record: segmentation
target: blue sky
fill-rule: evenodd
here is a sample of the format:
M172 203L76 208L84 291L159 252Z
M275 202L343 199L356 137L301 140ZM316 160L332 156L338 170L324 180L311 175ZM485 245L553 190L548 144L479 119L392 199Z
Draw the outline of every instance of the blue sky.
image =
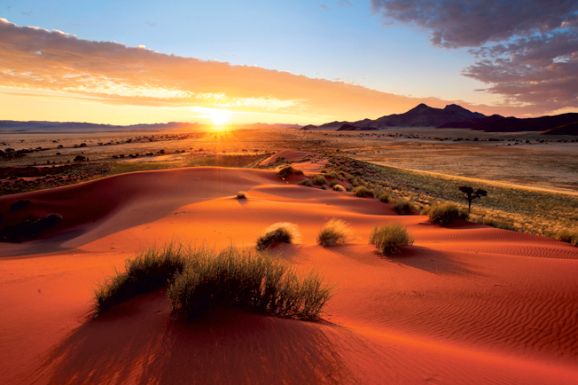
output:
M373 11L370 2L365 0L305 1L268 1L262 0L247 2L223 0L201 1L82 1L0 0L0 16L18 25L61 30L87 40L118 42L130 46L142 45L159 52L208 60L226 61L233 64L250 65L332 80L340 80L387 92L418 97L434 96L445 99L460 99L475 103L491 103L497 97L475 90L484 87L484 83L462 76L461 71L473 61L466 49L444 49L432 45L428 33L417 27L395 23L386 25L381 16Z

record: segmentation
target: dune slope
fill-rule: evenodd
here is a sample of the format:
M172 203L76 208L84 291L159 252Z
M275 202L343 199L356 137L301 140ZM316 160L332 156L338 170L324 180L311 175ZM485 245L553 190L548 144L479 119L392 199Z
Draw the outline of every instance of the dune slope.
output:
M127 174L70 187L0 198L0 209L16 199L29 199L35 212L60 212L65 220L48 238L24 244L0 244L0 382L12 384L269 384L274 383L297 384L578 384L578 252L572 246L542 238L476 225L448 229L430 225L423 216L399 216L379 201L283 183L270 171L239 169L198 168ZM175 241L221 247L232 244L251 247L262 229L277 221L295 222L302 231L302 244L277 248L278 258L284 258L301 271L316 270L335 288L321 323L307 323L225 311L188 325L174 318L162 292L136 298L96 321L90 318L93 288L122 266L124 260L145 247ZM405 225L416 240L412 250L397 258L382 258L366 242L374 225L396 222ZM355 232L352 244L325 250L314 243L322 223L334 217L348 221ZM246 202L231 198L239 189L248 192Z

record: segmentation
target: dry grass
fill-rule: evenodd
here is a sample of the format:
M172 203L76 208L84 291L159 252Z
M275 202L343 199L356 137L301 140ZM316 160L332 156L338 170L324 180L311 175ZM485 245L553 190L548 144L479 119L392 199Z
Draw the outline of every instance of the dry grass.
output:
M458 220L463 219L467 219L467 212L461 210L457 205L450 203L443 203L439 204L434 204L428 211L430 223L437 224L443 226L448 226Z
M357 187L353 189L353 194L357 197L368 198L372 198L375 196L374 195L373 191L365 186L357 186Z
M317 242L320 245L324 247L329 247L346 244L351 238L352 234L351 227L345 222L341 220L337 219L331 219L325 224L318 235Z
M180 312L187 318L192 318L214 308L230 308L271 315L309 320L316 320L329 297L329 290L316 275L310 275L301 280L288 265L265 255L252 252L243 252L232 247L219 253L203 250L195 252L183 272L177 276L169 288L168 293L174 309Z
M185 263L185 251L181 246L170 244L160 249L151 248L147 250L131 260L127 260L125 267L125 271L117 274L99 287L95 294L97 314L102 312L132 297L167 286L176 274L183 270Z
M282 243L290 244L293 243L298 243L300 240L300 233L296 224L285 222L282 222L273 224L264 230L263 234L257 240L256 248L259 252Z
M574 246L578 246L578 227L574 228L561 230L557 235L557 239L561 241L569 243Z
M401 251L403 247L409 246L413 244L413 240L408 233L404 226L397 224L388 225L374 228L374 229L370 238L370 243L376 246L376 249L383 255L392 255L397 254Z

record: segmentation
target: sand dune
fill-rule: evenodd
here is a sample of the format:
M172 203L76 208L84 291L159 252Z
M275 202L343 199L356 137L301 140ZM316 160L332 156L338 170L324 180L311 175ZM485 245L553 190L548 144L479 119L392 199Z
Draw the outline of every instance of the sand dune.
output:
M271 171L240 169L197 168L126 174L70 187L0 198L2 211L15 199L31 199L31 209L39 213L60 212L65 218L48 238L19 245L0 245L0 382L10 384L418 384L577 384L578 374L578 251L569 245L547 239L476 225L446 229L428 224L424 216L396 216L391 207L378 201L283 183ZM315 268L335 289L321 323L310 323L229 312L218 313L189 325L174 318L162 293L147 295L123 305L96 321L89 318L94 287L123 264L124 260L145 247L171 241L222 247L232 244L251 247L262 229L279 220L298 224L303 235L301 244L278 249L279 255L305 272ZM405 225L416 240L413 250L395 259L379 257L366 242L374 225L395 222ZM355 231L353 244L325 250L314 243L321 224L334 217L348 221ZM239 190L246 191L248 198L244 203L231 197Z

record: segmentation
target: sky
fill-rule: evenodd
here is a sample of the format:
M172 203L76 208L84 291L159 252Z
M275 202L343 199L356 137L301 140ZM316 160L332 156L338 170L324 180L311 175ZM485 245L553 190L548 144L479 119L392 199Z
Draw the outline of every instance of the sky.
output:
M320 123L331 120L351 120L402 112L423 101L437 107L454 102L485 113L531 115L578 110L578 51L576 27L578 8L577 1L523 1L381 0L203 1L152 1L106 0L94 1L0 0L0 107L0 119L33 120L74 120L124 124L167 121L203 121L225 116L236 122Z

